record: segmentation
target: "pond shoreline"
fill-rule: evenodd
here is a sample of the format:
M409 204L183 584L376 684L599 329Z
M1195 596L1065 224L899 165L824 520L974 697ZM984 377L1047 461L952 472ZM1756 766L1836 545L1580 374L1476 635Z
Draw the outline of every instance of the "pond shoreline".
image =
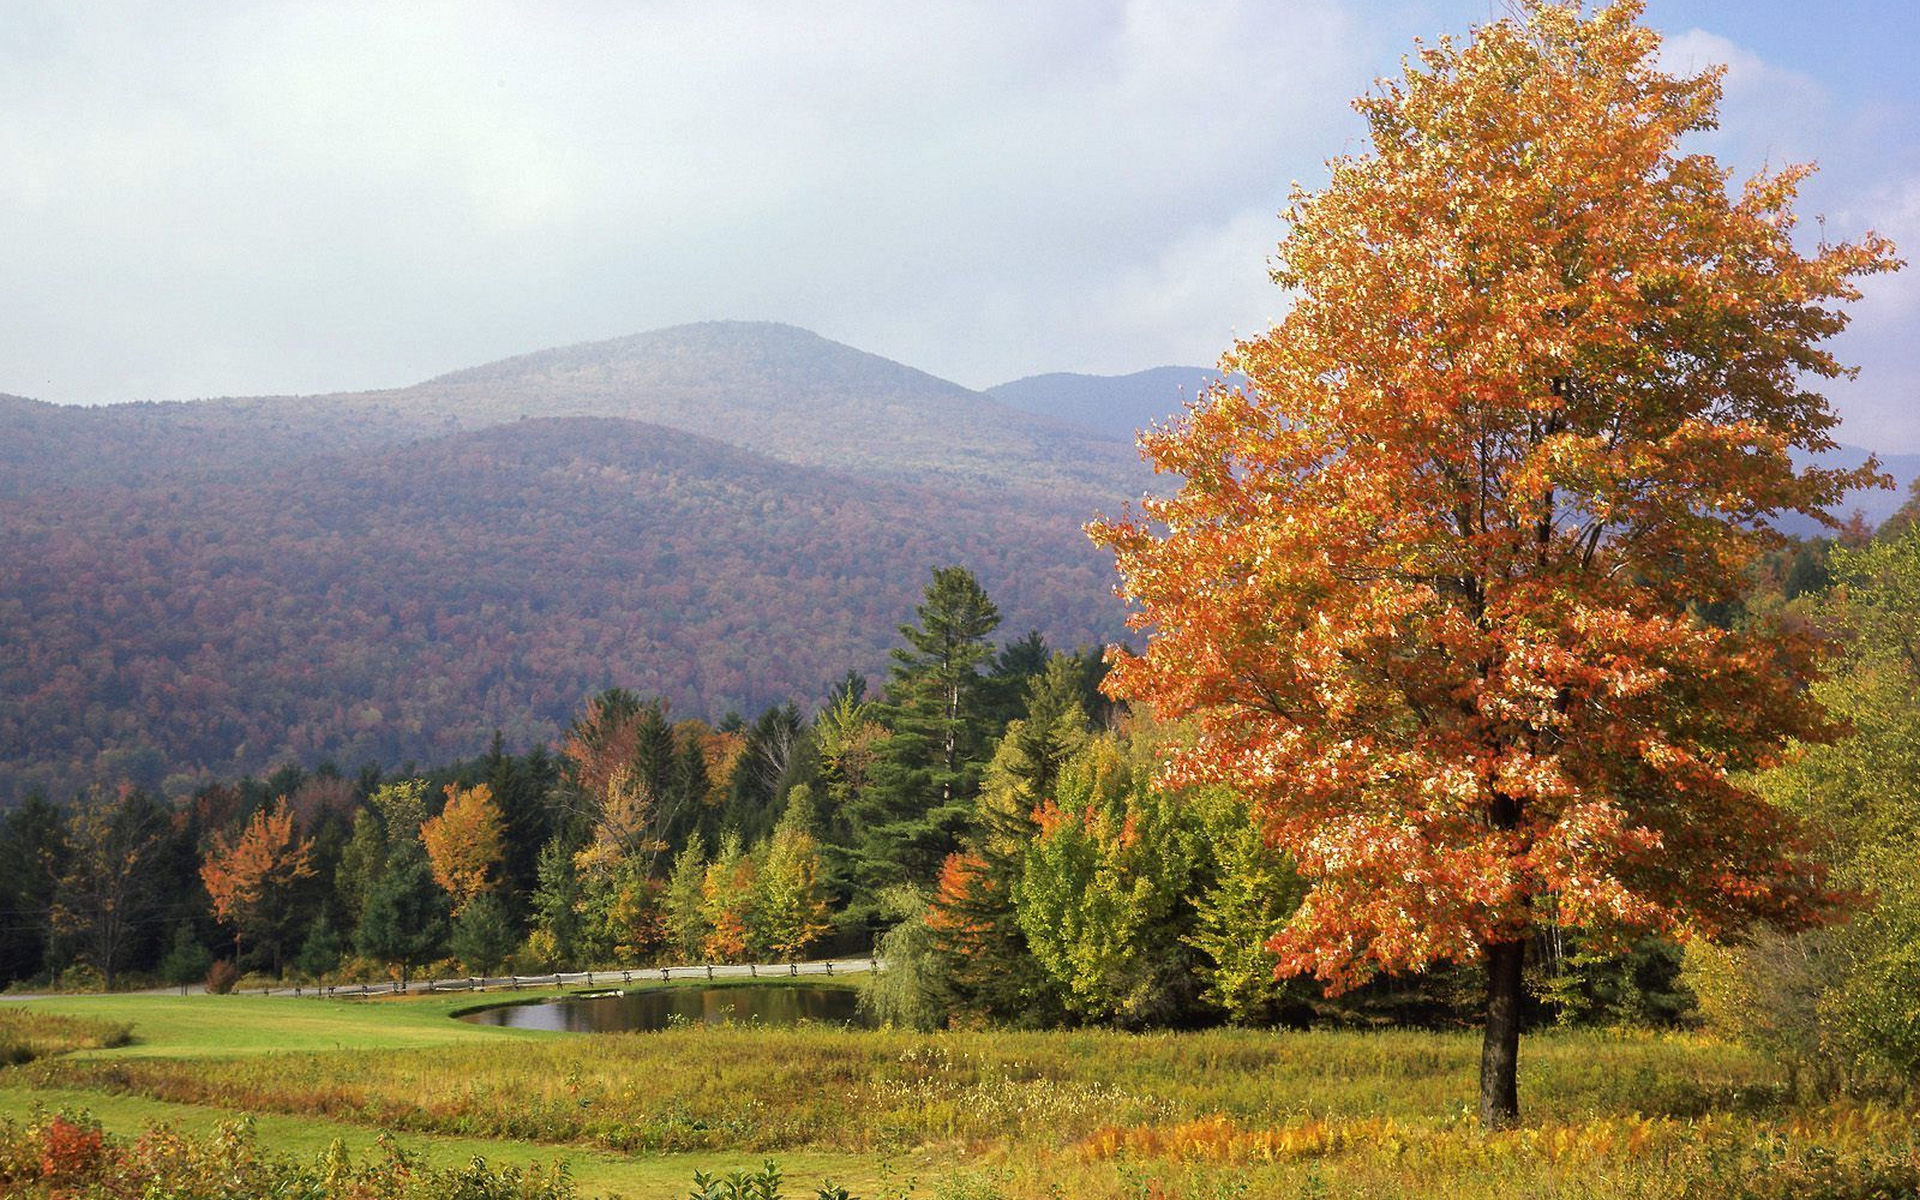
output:
M569 993L565 995L508 999L456 1009L447 1015L471 1025L530 1031L580 1033L611 1032L650 1032L690 1024L733 1024L769 1027L804 1024L863 1029L877 1024L858 1007L859 987L852 981L787 978L692 980Z

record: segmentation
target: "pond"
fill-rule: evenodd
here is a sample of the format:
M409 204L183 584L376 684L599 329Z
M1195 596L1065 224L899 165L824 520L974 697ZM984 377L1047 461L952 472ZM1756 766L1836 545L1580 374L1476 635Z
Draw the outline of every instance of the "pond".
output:
M788 1025L806 1022L871 1028L872 1022L857 1007L857 992L850 988L811 986L760 985L721 987L662 987L626 992L563 997L535 1003L507 1004L462 1014L459 1019L478 1024L523 1029L570 1032L654 1031L689 1022Z

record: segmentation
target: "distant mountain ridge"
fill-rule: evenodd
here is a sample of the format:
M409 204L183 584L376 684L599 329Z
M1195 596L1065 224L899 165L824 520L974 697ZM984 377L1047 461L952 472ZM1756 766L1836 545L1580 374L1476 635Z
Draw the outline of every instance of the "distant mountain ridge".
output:
M1915 480L1920 478L1920 454L1879 454L1880 469L1894 480L1893 489L1857 489L1848 493L1832 512L1843 520L1857 512L1873 527L1887 519L1904 503ZM1830 467L1857 468L1875 455L1863 448L1844 444L1819 458L1822 464ZM1797 516L1791 516L1781 523L1787 531L1803 536L1815 536L1824 532L1816 523Z
M937 377L793 327L774 323L712 322L514 356L398 389L301 397L260 397L71 408L0 408L0 439L15 444L14 469L0 481L0 496L37 487L227 473L237 458L284 459L386 446L532 418L598 416L644 421L711 437L787 461L901 481L1013 488L1078 504L1115 505L1141 489L1147 477L1128 439L1045 419ZM77 446L61 432L85 425L85 446Z
M1108 562L1083 536L1084 521L1136 498L1149 479L1128 441L1007 406L987 395L786 325L719 321L520 355L395 390L69 408L9 396L0 410L0 800L127 780L176 788L291 761L437 761L481 751L496 728L518 743L553 738L590 691L616 684L666 696L681 714L710 716L817 696L848 667L883 674L887 649L936 563L971 567L1005 611L1009 638L1038 628L1062 646L1125 636Z
M1069 422L1131 443L1139 430L1165 422L1222 377L1219 371L1202 367L1162 366L1116 377L1073 373L1052 373L1032 376L987 388L987 394L1016 409Z

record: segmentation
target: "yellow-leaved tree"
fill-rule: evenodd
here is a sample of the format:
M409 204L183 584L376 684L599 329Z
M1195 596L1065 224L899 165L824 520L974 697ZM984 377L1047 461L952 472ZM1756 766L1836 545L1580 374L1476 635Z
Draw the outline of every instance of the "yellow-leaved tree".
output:
M488 784L482 783L467 789L455 784L445 785L446 803L441 813L423 822L419 830L435 881L449 894L453 913L458 916L475 898L495 885L493 873L502 859L504 848L504 820Z
M216 918L233 929L236 964L245 937L271 951L275 975L280 974L288 923L293 914L293 886L312 875L311 839L298 838L285 796L271 806L256 810L236 838L216 832L199 870Z

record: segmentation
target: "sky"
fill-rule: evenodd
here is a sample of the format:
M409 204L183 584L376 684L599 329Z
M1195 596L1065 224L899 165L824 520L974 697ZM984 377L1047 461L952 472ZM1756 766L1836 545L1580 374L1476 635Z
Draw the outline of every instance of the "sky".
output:
M0 19L0 275L9 297L0 330L0 392L79 403L392 387L512 354L705 319L783 320L977 388L1057 369L1115 374L1171 363L1209 365L1234 338L1264 331L1285 309L1266 273L1290 182L1323 183L1326 158L1365 149L1350 100L1396 69L1416 38L1461 32L1505 11L1508 0L921 0L371 3L186 0L170 4L9 0ZM1675 67L1729 64L1721 129L1702 145L1743 175L1769 162L1818 161L1800 209L1836 237L1875 229L1920 256L1920 6L1886 0L1648 0ZM1920 452L1920 267L1873 281L1838 349L1862 374L1831 389L1847 440L1885 452Z

